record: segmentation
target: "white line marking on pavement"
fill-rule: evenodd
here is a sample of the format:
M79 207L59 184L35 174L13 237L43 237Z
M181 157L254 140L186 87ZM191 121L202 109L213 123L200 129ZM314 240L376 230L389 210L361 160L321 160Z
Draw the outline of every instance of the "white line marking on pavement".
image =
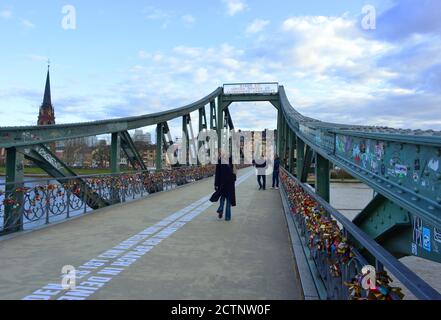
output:
M154 225L127 239L109 250L105 251L97 257L76 268L75 281L82 280L73 290L66 290L62 288L61 281L58 283L51 283L37 290L30 295L26 296L21 300L85 300L102 288L114 278L146 254L163 241L190 222L213 204L209 200L210 196L206 196L167 217ZM253 170L240 177L236 183L237 187L254 174ZM61 278L65 277L67 275L62 275ZM86 276L88 280L83 280Z

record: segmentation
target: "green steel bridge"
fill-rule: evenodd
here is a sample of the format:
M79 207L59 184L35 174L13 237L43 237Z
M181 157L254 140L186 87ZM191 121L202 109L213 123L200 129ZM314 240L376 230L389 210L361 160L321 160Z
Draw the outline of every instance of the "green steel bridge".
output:
M282 171L281 212L285 213L292 240L298 237L307 268L298 267L300 273L308 272L319 299L343 299L349 297L349 290L343 283L358 275L365 264L375 265L377 272L386 270L397 278L419 299L439 299L441 295L397 260L406 256L415 256L441 263L441 133L432 131L414 131L372 126L361 126L323 122L300 114L289 102L284 87L276 83L259 83L254 84L227 84L198 101L183 107L148 115L83 123L54 125L0 128L0 148L6 148L6 182L2 192L4 199L0 212L3 219L1 231L8 238L23 231L23 216L28 216L35 202L47 197L40 209L45 212L47 224L54 205L60 211L67 210L80 200L79 208L124 211L126 198L138 193L140 197L151 192L145 189L145 173L150 174L129 134L129 130L156 125L156 169L161 173L163 150L173 144L168 123L173 119L182 118L182 129L188 143L194 139L191 114L196 111L199 115L198 124L199 131L217 130L219 148L224 130L235 130L230 108L234 102L248 102L265 101L270 103L278 110L276 152L285 160ZM105 177L89 177L79 176L52 152L48 146L53 142L111 133L111 162L112 174ZM337 166L375 190L375 197L352 222L330 206L330 167ZM23 159L30 160L56 181L53 186L34 191L33 199L25 185L23 169ZM345 244L323 255L323 234L310 227L314 215L308 216L308 208L320 218L318 228L340 228L339 242ZM134 170L131 175L120 173L121 150L125 154ZM110 196L97 191L100 179L106 180ZM168 191L163 175L151 183L163 183L156 191ZM54 198L61 197L65 203L62 208L49 196L50 191ZM315 174L314 185L308 185L308 176L311 172ZM207 171L195 180L202 180L210 176ZM306 285L301 274L304 297ZM296 251L297 265L302 260ZM138 181L136 189L129 181ZM345 253L348 259L340 260ZM330 257L337 261L329 263ZM57 188L58 194L52 192Z

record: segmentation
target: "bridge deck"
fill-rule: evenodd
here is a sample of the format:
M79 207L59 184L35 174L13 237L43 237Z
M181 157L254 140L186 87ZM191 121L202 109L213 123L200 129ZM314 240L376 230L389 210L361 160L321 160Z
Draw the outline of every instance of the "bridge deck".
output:
M79 270L86 270L91 272L78 281L77 286L92 276L106 277L109 281L101 288L95 287L92 294L84 294L89 299L302 299L301 287L278 192L271 190L265 192L257 191L255 177L250 168L240 172L237 189L238 207L233 208L233 221L229 223L217 219L214 206L207 202L207 196L212 192L213 180L209 179L170 192L153 195L148 199L101 210L87 216L0 242L0 299L21 299L40 290L39 296L50 295L53 300L66 294L53 289L47 291L47 285L60 283L61 268L65 265L73 265ZM158 226L157 234L140 241L139 245L150 239L164 239L159 244L149 241L154 248L126 267L112 265L120 258L97 258L103 253L131 237L154 225ZM101 259L104 265L93 269L78 268L92 259ZM102 274L109 267L124 269L119 274L111 276ZM122 255L132 251L128 248ZM99 286L90 283L85 286Z

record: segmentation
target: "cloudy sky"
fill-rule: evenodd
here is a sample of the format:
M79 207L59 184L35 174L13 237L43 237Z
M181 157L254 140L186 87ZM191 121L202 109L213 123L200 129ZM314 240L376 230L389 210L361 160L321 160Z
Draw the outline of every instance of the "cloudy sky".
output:
M343 123L384 125L404 128L441 129L441 1L437 0L349 0L311 0L305 1L283 0L185 0L129 0L121 1L87 0L54 1L0 0L0 126L35 125L43 93L47 61L50 57L53 99L58 123L78 122L145 114L182 106L206 95L224 83L276 81L285 86L291 102L301 113L318 119ZM275 128L275 111L267 104L244 104L231 107L236 126L246 129ZM64 5L72 5L76 11L76 30L62 28ZM376 9L376 30L363 28L362 22L366 20L366 4Z

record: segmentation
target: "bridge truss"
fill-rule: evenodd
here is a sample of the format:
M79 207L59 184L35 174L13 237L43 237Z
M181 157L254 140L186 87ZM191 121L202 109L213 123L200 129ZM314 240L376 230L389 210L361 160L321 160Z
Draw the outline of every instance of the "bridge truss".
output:
M237 84L221 86L204 98L184 107L142 116L74 124L0 128L0 148L7 149L6 182L18 185L23 182L23 159L29 159L52 177L63 181L67 178L73 178L80 184L87 185L74 172L51 152L46 146L57 141L107 134L111 134L111 166L113 174L119 172L121 149L135 170L143 170L147 168L129 135L130 130L155 125L157 136L156 169L162 170L162 150L173 144L168 123L173 119L182 118L182 128L188 145L193 137L191 112L199 112L198 130L217 130L220 146L223 129L235 129L229 108L232 103L264 101L271 103L277 110L277 151L283 160L284 169L301 183L307 183L309 172L315 172L314 190L316 195L326 202L330 201L330 169L333 164L374 189L376 196L356 218L352 223L396 258L412 255L441 263L441 133L432 131L411 131L372 126L363 126L329 123L306 117L295 110L290 103L283 86L273 84ZM84 188L86 201L97 208L112 204ZM369 260L372 254L361 241L354 240L358 250ZM16 209L6 207L5 219L20 213ZM10 194L15 192L15 187L5 191ZM187 153L186 160L190 163L190 157Z

